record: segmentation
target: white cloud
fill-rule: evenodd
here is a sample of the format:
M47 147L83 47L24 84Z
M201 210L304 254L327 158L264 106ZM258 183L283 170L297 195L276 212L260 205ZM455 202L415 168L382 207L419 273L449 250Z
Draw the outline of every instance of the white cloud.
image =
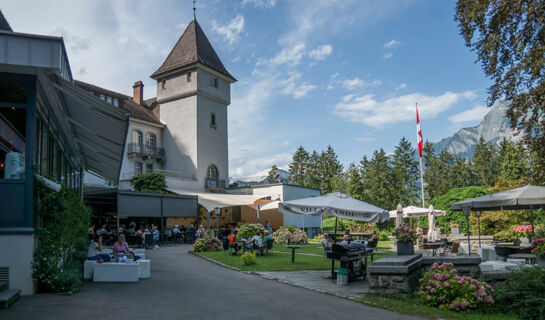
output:
M230 21L230 22L225 25L219 25L215 20L213 23L213 30L225 38L225 39L231 46L238 41L240 33L244 30L244 23L245 23L243 15L237 15L237 16Z
M490 111L490 108L483 106L478 105L473 108L450 116L449 116L448 120L456 124L464 123L469 122L476 122L482 120L486 114Z
M290 48L286 48L282 50L274 57L269 62L274 65L279 65L286 64L290 66L295 66L300 63L300 61L304 54L305 45L304 43L300 43Z
M384 59L385 59L385 60L390 58L393 57L393 53L390 52L385 54L381 57Z
M332 53L333 49L334 48L330 45L322 45L309 53L309 57L317 61L319 61L323 60Z
M373 86L378 86L382 85L382 80L378 79L379 80L374 80L372 83Z
M274 7L276 4L277 0L243 0L242 5L245 6L250 4L257 7L270 8Z
M405 88L408 86L404 83L401 83L396 89L396 90L400 90Z
M365 136L363 137L359 137L355 139L356 141L361 142L369 142L376 141L377 139L377 137L369 137Z
M285 95L291 95L293 98L298 99L303 97L307 95L312 90L316 89L316 86L310 84L304 83L298 84L297 81L301 76L301 73L293 72L289 78L278 82L282 88L281 93Z
M401 41L393 40L390 41L385 43L384 42L383 48L388 49L393 49L398 47L401 43Z
M449 91L439 96L428 96L420 93L416 93L390 98L380 101L375 100L374 95L370 94L351 97L342 101L334 106L333 113L347 120L360 123L377 128L392 125L396 123L415 119L415 103L419 103L419 113L422 118L432 118L449 109L461 100L471 100L477 97L474 91L467 91L459 93L454 93Z
M290 145L290 141L286 140L287 141L283 141L281 144L281 146L286 147Z
M342 85L344 89L349 90L353 90L360 87L364 86L366 83L365 81L357 77L356 77L352 79L347 79L342 82Z

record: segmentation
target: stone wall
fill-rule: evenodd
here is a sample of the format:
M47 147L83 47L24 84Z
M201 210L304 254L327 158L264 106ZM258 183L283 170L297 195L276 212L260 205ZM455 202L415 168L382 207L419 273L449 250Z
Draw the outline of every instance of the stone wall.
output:
M393 255L375 261L369 268L369 286L371 292L382 293L397 293L408 294L414 291L421 273L420 274L422 254L417 254L415 255L401 256Z

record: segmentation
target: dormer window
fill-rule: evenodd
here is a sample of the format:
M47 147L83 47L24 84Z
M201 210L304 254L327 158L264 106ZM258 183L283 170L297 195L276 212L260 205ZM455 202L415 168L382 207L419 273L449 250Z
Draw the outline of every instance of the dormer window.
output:
M187 84L188 82L189 84L192 80L192 74L191 72L187 72L186 77Z
M114 107L119 107L119 99L115 98L114 97L113 103Z
M210 116L210 127L211 127L215 128L216 126L216 118L214 113L211 113Z
M216 88L218 88L218 80L217 78L213 78L212 76L211 80L210 85Z

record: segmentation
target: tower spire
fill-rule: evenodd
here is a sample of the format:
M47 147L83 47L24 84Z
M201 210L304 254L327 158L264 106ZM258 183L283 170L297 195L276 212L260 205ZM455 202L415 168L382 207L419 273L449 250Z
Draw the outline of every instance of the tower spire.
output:
M196 0L193 0L193 20L196 20Z

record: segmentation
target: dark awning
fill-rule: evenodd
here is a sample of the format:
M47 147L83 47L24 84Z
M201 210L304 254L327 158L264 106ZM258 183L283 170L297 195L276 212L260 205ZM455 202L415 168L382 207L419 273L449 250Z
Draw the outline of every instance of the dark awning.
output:
M477 211L513 210L545 208L545 187L529 185L525 186L492 194L458 202L451 204L451 209L455 211L461 211L464 207L468 207L470 210Z
M124 191L119 191L117 199L118 216L123 217L183 217L189 217L193 218L197 217L197 196L165 194Z
M112 181L117 182L122 161L129 119L127 114L66 80L54 74L49 74L49 81L43 81L52 87L64 108L61 112L72 130L73 138L82 157L85 169L93 172Z

